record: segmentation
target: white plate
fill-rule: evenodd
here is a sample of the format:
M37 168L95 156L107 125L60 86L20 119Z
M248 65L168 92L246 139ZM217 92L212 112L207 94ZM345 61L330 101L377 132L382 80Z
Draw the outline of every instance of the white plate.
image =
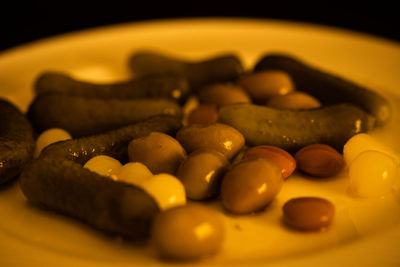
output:
M237 53L248 68L265 53L279 51L293 54L312 64L333 72L365 85L388 96L394 107L395 115L392 121L385 129L374 134L400 152L400 147L397 109L400 96L398 71L400 67L400 47L396 43L366 35L325 27L276 21L229 19L186 19L148 22L120 25L75 33L48 39L3 52L0 56L0 96L8 98L25 111L32 98L32 84L36 76L43 70L61 70L90 79L111 81L128 77L127 58L132 52L143 48L191 59L199 59L227 51ZM346 194L347 177L344 173L335 180L312 181L296 176L288 180L277 199L266 212L257 215L233 217L226 215L227 237L222 251L215 258L205 261L206 265L287 266L398 266L400 262L400 209L397 197L391 195L381 199L353 199ZM138 266L151 265L155 266L167 264L154 257L151 250L137 244L126 244L120 240L108 238L74 220L40 210L28 204L18 187L14 185L0 190L0 266ZM290 231L280 224L281 206L288 198L300 195L319 195L332 200L337 211L334 223L328 231L322 233L302 234Z

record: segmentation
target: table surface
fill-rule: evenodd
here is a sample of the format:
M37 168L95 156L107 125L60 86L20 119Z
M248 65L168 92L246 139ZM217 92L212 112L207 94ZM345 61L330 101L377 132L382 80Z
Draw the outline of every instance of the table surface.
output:
M0 51L22 44L59 34L106 25L157 19L196 17L239 17L286 20L320 24L348 29L375 35L400 42L400 32L398 27L400 20L393 3L389 4L380 1L380 5L364 3L362 6L349 4L331 3L325 3L308 5L303 1L299 3L288 3L284 1L277 3L264 3L264 1L246 1L246 5L232 2L213 2L209 1L176 3L170 1L162 2L112 1L112 3L100 1L60 1L51 3L44 1L13 1L19 3L11 3L7 1L2 6L3 11L0 17L0 32L2 36L0 40Z

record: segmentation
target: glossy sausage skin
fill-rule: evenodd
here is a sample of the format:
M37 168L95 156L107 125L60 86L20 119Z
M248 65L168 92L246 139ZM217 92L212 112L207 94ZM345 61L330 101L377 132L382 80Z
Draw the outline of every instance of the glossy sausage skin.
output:
M196 90L204 86L214 83L230 81L235 80L239 75L243 73L243 66L239 58L233 54L229 54L221 55L199 61L189 61L152 52L140 51L132 55L129 60L129 67L134 74L139 76L160 73L173 73L185 78L189 83L191 90L197 91Z
M365 132L372 129L374 124L374 118L356 106L349 104L341 104L324 107L318 109L300 110L283 110L252 104L234 104L222 107L219 111L219 121L235 128L242 133L246 140L246 143L251 146L260 145L271 145L279 147L289 152L295 152L306 145L318 143L331 145L339 151L341 151L345 143L349 138L358 133Z
M314 96L320 100L323 105L329 105L343 103L353 103L375 117L377 126L383 125L391 118L391 108L387 100L376 92L332 74L322 71L288 55L280 54L269 54L261 58L254 68L255 71L259 71L272 69L277 70L282 70L288 73L292 78L295 84L297 90L303 91Z
M101 84L88 82L76 79L64 73L54 72L43 72L37 79L34 86L35 92L37 94L47 93L52 92L75 96L106 99L111 98L123 99L132 98L167 98L176 100L180 102L184 101L187 97L189 93L189 86L186 80L179 76L172 74L158 74L148 75L130 80L112 83L105 83Z
M26 117L20 112L18 108L8 101L4 99L0 99L0 185L18 176L24 166L32 157L35 145L34 138L34 133L30 123Z
M28 116L37 131L40 132L50 128L61 128L67 131L74 137L79 137L97 134L138 122L153 116L160 115L171 115L181 117L181 108L175 101L166 99L145 98L127 99L106 99L88 98L50 93L38 95L31 104L28 111Z

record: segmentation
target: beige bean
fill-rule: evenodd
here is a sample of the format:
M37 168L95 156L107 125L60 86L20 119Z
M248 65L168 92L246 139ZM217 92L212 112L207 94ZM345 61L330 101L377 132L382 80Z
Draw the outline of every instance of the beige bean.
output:
M201 200L216 196L219 192L220 183L221 179L229 164L225 156L218 152L213 150L206 149L204 150L198 150L188 155L188 156L182 163L178 169L177 174L177 178L181 180L185 188L187 197L194 200Z
M306 231L314 231L323 229L330 225L333 219L335 211L335 207L330 201L323 198L315 197L300 197L298 198L291 199L284 204L283 209L283 220L288 226L297 230Z
M289 93L285 95L280 95L272 96L267 102L267 106L268 106L281 109L308 109L317 108L321 106L321 104L319 100L311 95L303 92L295 91Z
M212 123L217 122L218 118L218 113L216 105L212 104L201 104L192 110L188 117L188 124L203 123Z
M199 91L198 96L200 103L205 104L213 104L219 107L230 104L239 103L251 103L250 98L246 91L239 86L232 83L223 83L219 84L213 84L203 88Z
M149 135L132 140L128 147L129 160L132 162L140 162L147 166L153 174L164 173L174 174L182 161L186 157L186 153L184 149L178 141L169 135L159 132L151 132Z
M284 179L290 176L294 171L296 167L296 162L293 156L284 150L278 147L274 146L262 145L264 146L256 146L248 149L244 155L244 158L260 157L264 157L268 158L272 160L279 165L282 171L282 175Z
M238 83L250 96L253 101L258 104L265 104L267 100L271 97L275 95L284 95L288 93L293 91L295 87L294 83L289 75L285 72L278 70L267 70L263 71L252 73L245 75L239 79Z
M341 171L345 165L344 157L335 149L328 145L322 144L313 144L304 147L297 152L296 151L295 157L298 169L299 169L307 174L317 177L329 177L337 175Z
M221 249L224 236L224 226L217 212L198 204L188 204L186 205L170 209L158 215L154 220L151 231L151 239L152 243L160 255L164 257L176 260L195 260L216 254Z
M266 207L274 198L279 192L283 183L281 169L276 163L269 159L263 158L251 158L243 160L234 166L224 175L221 187L221 197L224 208L232 213L243 214L259 211Z
M241 149L245 142L245 140L242 134L234 128L225 124L219 123L213 123L211 124L194 124L183 127L177 133L176 137L188 153L192 152L199 149L210 149L215 150L223 154L229 160Z

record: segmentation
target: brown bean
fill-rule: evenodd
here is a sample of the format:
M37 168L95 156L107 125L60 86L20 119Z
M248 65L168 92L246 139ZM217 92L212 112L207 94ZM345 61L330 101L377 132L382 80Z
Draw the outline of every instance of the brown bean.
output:
M239 79L238 83L250 96L253 101L258 104L265 104L267 100L271 97L275 95L284 95L294 90L295 86L290 76L285 72L278 70L265 70L267 71L262 71L245 75Z
M191 111L188 117L188 124L203 123L212 123L217 122L218 118L218 113L216 105L210 104L201 104Z
M308 94L303 92L295 91L289 93L285 95L279 95L273 96L268 100L266 104L271 107L282 109L308 109L317 108L321 106L321 105L320 101L311 95Z
M203 88L199 91L198 96L200 103L205 104L213 104L219 107L230 104L239 103L251 103L250 98L246 91L245 91L239 86L232 83L222 83L220 84L213 84Z
M198 204L186 204L188 205L172 208L158 215L153 222L151 233L151 240L153 245L161 255L167 258L178 260L194 260L215 254L220 250L224 237L224 226L217 212Z
M149 135L132 140L128 147L129 160L132 162L140 162L147 166L153 174L166 173L174 174L182 161L186 157L186 153L184 149L178 141L169 135L159 132L151 132Z
M225 124L219 123L214 123L210 124L194 124L186 126L180 129L177 133L176 138L182 145L188 153L192 152L199 149L212 149L217 151L221 153L226 156L229 160L241 149L245 142L243 135L238 131L234 128Z
M282 171L282 177L285 179L292 174L296 167L296 162L292 155L287 152L279 147L273 146L264 145L262 146L256 146L248 149L243 158L260 157L264 157L268 158L272 160L280 166Z
M226 170L229 164L225 156L218 152L213 150L206 149L204 150L198 150L188 155L188 156L180 165L177 172L177 178L181 180L185 188L187 197L194 200L203 200L215 196L219 192L220 182L223 174Z
M284 204L283 209L283 219L286 224L292 228L303 231L311 231L320 230L325 228L330 225L333 219L335 211L334 205L329 201L325 199L316 197L301 197L291 199Z
M329 145L321 144L313 144L304 147L298 151L295 155L295 157L298 169L299 169L307 174L317 177L329 177L337 175L341 171L345 165L344 157L337 151Z
M263 158L250 158L241 161L237 164L229 171L224 175L221 187L221 195L222 203L225 209L233 213L242 214L254 212L261 210L269 204L279 192L282 186L283 181L280 167L276 163L269 159Z

